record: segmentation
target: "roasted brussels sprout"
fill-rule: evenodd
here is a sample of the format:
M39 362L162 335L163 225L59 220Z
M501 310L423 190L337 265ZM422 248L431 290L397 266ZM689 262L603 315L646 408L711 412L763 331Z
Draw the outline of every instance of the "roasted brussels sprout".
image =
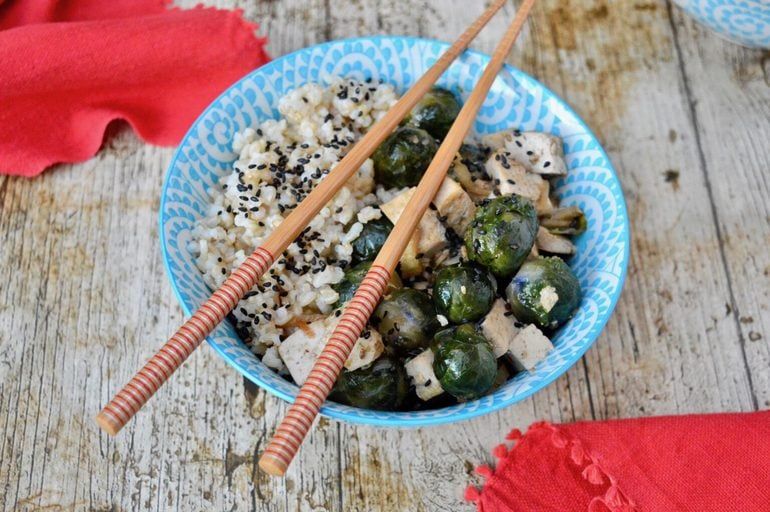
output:
M434 344L434 358L433 369L441 385L445 391L459 399L468 400L480 397L490 389L495 380L497 373L497 362L489 342L469 323L456 327L442 330L436 334Z
M383 214L380 219L372 220L363 225L363 230L353 242L353 260L358 261L373 260L384 244L393 227L391 221Z
M543 329L555 329L569 319L580 304L582 293L579 282L574 274L564 261L557 257L540 258L525 262L506 290L507 297L515 317L521 322L532 323Z
M441 88L435 87L422 98L413 109L407 121L410 125L423 129L429 133L435 138L440 140L445 137L454 121L461 110L461 106L454 94L448 90Z
M385 345L401 355L413 354L427 347L439 326L434 307L429 296L423 292L409 288L404 288L394 292L383 300L373 314L371 322L377 329L383 337Z
M450 322L458 324L477 321L489 312L495 299L496 281L486 270L472 264L463 264L442 268L436 275L433 290L433 299L437 312L445 316Z
M571 207L559 208L550 211L541 216L540 221L541 226L545 228L551 233L555 235L578 235L586 231L587 223L584 213L576 206Z
M478 207L474 219L465 235L465 243L469 259L485 266L497 277L506 278L513 276L531 251L538 229L538 222L536 212L530 201L517 195L509 195L483 201Z
M333 400L360 408L382 410L397 410L402 406L408 393L409 385L403 365L396 359L387 356L383 356L367 367L341 374L330 396Z
M337 308L341 307L351 299L370 268L372 263L371 261L364 261L345 271L343 280L333 285L333 289L340 295L334 307ZM398 275L394 272L384 293L388 294L402 287L402 283Z
M407 126L399 128L384 141L372 155L376 182L388 187L402 188L416 185L428 167L438 148L437 144L430 134L421 129Z

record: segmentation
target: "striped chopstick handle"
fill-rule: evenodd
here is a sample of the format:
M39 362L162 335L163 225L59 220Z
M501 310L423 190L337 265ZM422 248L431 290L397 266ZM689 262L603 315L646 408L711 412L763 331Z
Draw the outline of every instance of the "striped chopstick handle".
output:
M96 420L100 427L111 435L115 435L140 409L225 317L237 304L242 297L253 287L272 264L274 259L270 252L260 247L255 250L228 278L222 285L179 329L166 343L103 409L97 416Z
M354 296L345 308L337 325L317 359L307 379L259 461L260 467L268 473L279 476L283 475L297 452L320 409L333 387L354 345L365 328L369 318L379 302L391 277L389 271L383 267L373 265L359 286Z

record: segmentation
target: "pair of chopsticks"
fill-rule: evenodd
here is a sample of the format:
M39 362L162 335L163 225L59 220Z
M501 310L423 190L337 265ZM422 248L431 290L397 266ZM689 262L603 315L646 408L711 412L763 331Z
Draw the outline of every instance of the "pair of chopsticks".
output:
M268 238L249 256L103 409L96 417L97 424L110 435L115 435L138 411L237 304L306 226L430 89L448 67L464 50L507 0L495 0L491 6L473 23L399 101L364 136L325 179L321 181ZM524 0L478 83L469 97L375 261L341 316L338 324L317 360L308 378L258 463L263 470L274 475L283 475L298 449L335 382L344 363L377 304L416 226L435 195L517 37L535 0Z

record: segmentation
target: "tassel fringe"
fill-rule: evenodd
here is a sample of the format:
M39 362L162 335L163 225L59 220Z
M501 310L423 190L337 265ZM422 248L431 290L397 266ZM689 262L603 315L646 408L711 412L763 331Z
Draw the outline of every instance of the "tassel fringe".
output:
M565 455L578 469L582 469L581 475L584 480L593 485L600 486L608 482L609 486L603 494L596 496L591 500L587 512L638 512L633 501L622 492L614 478L606 473L601 467L596 453L588 453L582 445L579 439L570 439L554 425L546 422L540 422L531 425L528 432L544 428L551 431L551 442L555 448L566 450ZM508 457L515 449L516 442L527 436L518 429L514 429L506 435L505 439L510 442L510 448L505 444L498 445L492 450L492 454L497 460L498 469L507 462ZM466 489L464 496L466 501L478 504L484 491L470 484ZM483 477L485 482L495 474L494 469L488 465L484 464L476 467L476 473Z

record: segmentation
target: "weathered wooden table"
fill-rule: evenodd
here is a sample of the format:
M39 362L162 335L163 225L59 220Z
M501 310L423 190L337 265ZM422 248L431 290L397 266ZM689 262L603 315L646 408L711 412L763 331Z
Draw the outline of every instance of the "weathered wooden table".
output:
M198 352L119 437L110 440L91 420L97 411L183 320L162 267L156 227L162 176L174 150L145 146L127 129L116 130L97 157L82 165L64 166L32 180L0 178L0 510L469 510L460 499L474 464L490 460L489 451L509 430L542 418L557 422L679 413L754 410L770 407L770 53L743 49L720 40L662 0L540 0L510 62L539 78L575 107L603 141L619 173L630 209L633 246L628 279L617 310L597 343L566 375L528 400L492 415L456 425L403 431L354 426L322 419L284 480L272 479L257 471L257 455L287 407L281 401L252 386L205 347ZM269 49L275 56L325 40L365 34L407 34L451 40L485 5L481 0L245 0L238 2L271 38ZM513 4L483 32L475 47L490 52L512 14Z

